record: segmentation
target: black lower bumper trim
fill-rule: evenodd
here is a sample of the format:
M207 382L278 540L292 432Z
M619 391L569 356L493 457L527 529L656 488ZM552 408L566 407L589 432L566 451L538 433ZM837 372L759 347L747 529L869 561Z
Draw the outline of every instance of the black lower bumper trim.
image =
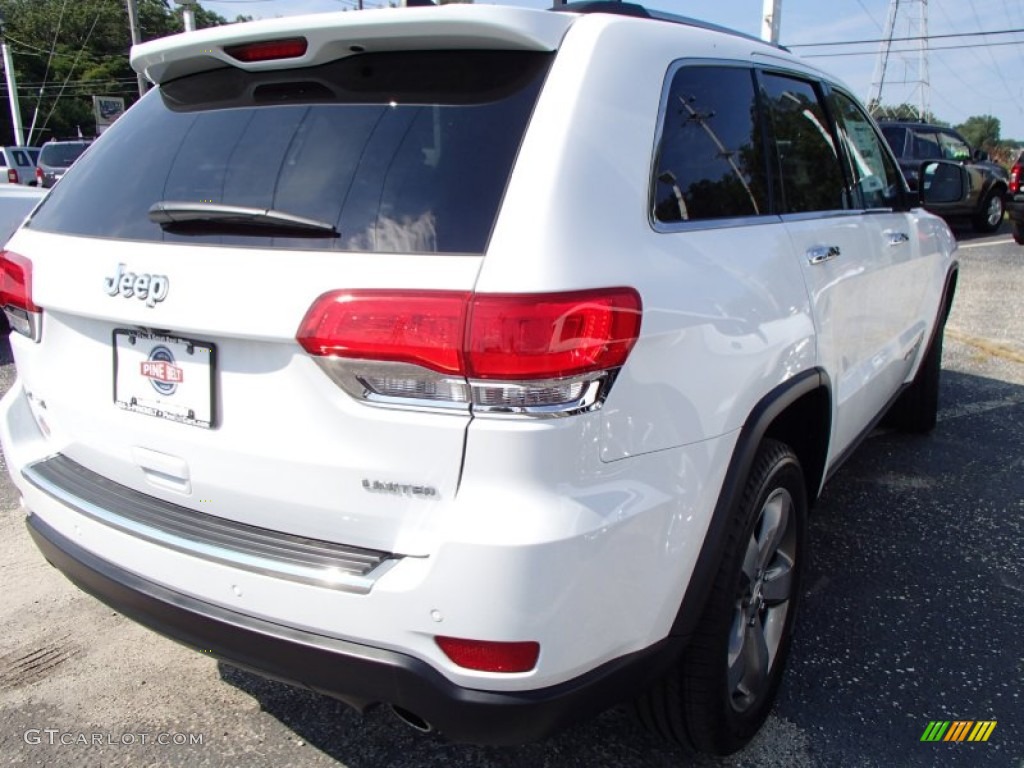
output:
M673 663L679 652L679 640L670 637L640 652L621 657L568 682L538 690L510 692L481 691L457 686L423 661L407 655L298 630L228 610L167 589L105 561L72 542L34 514L26 519L31 536L48 561L81 588L122 614L170 638L235 665L278 680L303 686L339 699L360 709L371 703L389 703L415 714L453 741L495 745L510 745L537 741L641 692Z

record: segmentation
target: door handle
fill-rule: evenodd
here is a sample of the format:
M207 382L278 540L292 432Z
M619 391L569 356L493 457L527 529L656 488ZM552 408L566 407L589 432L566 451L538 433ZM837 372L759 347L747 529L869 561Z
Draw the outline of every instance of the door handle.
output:
M888 246L895 246L907 243L910 239L906 233L900 232L890 231L885 233Z
M809 264L814 265L821 264L836 258L841 255L841 249L837 246L816 246L809 249L806 253Z

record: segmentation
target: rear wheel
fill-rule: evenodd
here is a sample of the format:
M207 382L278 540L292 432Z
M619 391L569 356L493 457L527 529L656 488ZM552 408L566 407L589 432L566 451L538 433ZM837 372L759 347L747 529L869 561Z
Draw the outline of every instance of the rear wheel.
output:
M789 446L767 439L761 446L747 480L741 502L733 514L723 556L708 600L692 640L677 665L636 704L641 721L657 734L688 748L721 755L733 753L747 744L766 719L778 689L796 615L804 559L807 498L800 462Z
M1024 222L1020 221L1014 221L1013 226L1013 238L1017 244L1024 245Z
M973 225L976 232L989 233L998 229L1002 222L1004 214L1004 203L1000 189L992 189L987 195L979 211L973 219Z

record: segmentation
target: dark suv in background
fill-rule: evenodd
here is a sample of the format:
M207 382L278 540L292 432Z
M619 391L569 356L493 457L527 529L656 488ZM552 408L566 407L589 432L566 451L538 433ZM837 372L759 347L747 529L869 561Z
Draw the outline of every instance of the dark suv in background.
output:
M922 162L940 159L958 161L965 170L968 195L958 203L929 205L929 210L947 219L969 218L975 230L984 233L993 232L1000 226L1004 213L1004 198L1010 181L1005 169L989 160L988 154L982 150L972 148L966 140L953 129L922 123L892 121L879 124L883 133L895 154L911 189L917 190L919 169Z
M1019 244L1024 245L1024 150L1017 157L1015 162L1010 171L1008 189L1005 201L1006 209L1012 223L1014 240Z
M46 188L52 187L63 175L67 170L90 145L92 140L86 139L60 141L56 140L46 142L42 147L36 166L36 177L37 185Z

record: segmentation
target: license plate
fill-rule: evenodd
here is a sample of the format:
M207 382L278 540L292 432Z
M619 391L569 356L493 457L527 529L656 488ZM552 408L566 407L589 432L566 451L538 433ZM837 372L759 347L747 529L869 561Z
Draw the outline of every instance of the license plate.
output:
M209 429L214 425L214 403L213 388L215 364L215 346L211 343L117 328L114 332L114 401L123 409Z

